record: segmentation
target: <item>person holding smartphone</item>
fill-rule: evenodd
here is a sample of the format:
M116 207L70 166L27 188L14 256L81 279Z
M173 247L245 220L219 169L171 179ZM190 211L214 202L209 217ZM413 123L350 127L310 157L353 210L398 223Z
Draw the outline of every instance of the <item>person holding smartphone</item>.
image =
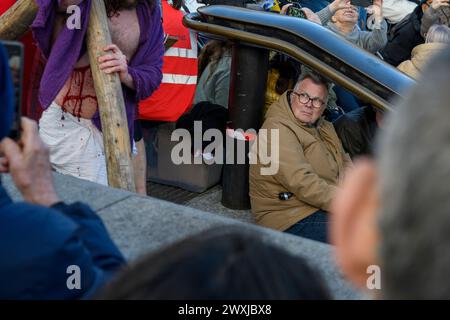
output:
M328 6L317 13L323 25L332 31L338 34L359 47L371 53L375 54L384 48L388 42L387 31L388 27L386 22L383 17L382 5L384 0L374 0L372 6L367 7L367 11L372 12L373 18L372 31L362 31L358 25L359 13L359 8L352 4L352 0L335 0ZM350 112L361 107L359 100L347 90L339 86L334 86L334 90L337 96L337 102L339 106L343 108L345 112Z
M0 174L9 173L13 182L24 198L24 202L13 202L0 183L0 262L0 299L71 299L88 298L126 263L119 250L110 238L106 229L101 220L86 204L78 203L68 205L60 201L54 186L49 158L49 151L40 138L36 122L27 118L22 118L21 124L22 134L16 141L8 137L14 117L14 103L11 77L4 49L0 43L0 110L2 115L0 119ZM69 280L71 273L67 266L79 267L79 285L72 286Z
M357 24L359 17L359 11L358 7L352 4L350 0L335 0L328 6L317 13L323 25L342 36L347 40L364 49L372 53L375 53L384 48L387 43L387 24L383 17L383 13L382 8L383 4L383 0L374 0L372 6L368 7L368 11L372 12L374 18L374 22L372 27L372 31L364 31L359 28Z

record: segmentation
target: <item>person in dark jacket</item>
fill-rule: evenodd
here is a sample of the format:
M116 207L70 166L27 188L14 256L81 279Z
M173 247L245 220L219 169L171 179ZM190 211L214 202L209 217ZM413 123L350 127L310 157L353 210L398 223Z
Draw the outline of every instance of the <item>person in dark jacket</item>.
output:
M349 154L352 159L358 156L371 156L373 151L373 145L375 138L375 136L381 123L382 112L370 106L366 106L347 113L341 116L333 123L337 134L342 143L345 151Z
M380 52L380 56L388 63L396 67L402 62L411 58L411 51L417 46L424 43L424 38L420 35L421 26L421 22L423 14L422 6L418 5L411 14L407 16L401 21L391 27L388 33L388 43Z
M53 183L48 150L40 139L36 122L22 117L22 134L19 142L6 137L11 127L13 104L9 98L1 100L0 135L0 173L10 173L13 181L24 198L24 202L13 202L0 183L0 299L73 299L88 298L111 277L114 272L124 265L125 261L122 255L110 238L106 229L99 217L86 205L81 203L67 204L61 202L56 193ZM4 54L0 54L0 98L10 97L12 93L9 85L2 80L10 78L8 71Z

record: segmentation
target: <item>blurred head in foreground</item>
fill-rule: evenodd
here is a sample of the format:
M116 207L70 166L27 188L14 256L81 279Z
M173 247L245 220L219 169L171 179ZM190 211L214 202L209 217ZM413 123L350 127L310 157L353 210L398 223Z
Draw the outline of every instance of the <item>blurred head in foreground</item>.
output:
M98 298L103 299L329 299L328 294L318 275L308 266L302 258L290 254L284 250L261 240L261 235L244 228L223 226L219 228L214 228L179 242L157 252L149 255L132 265L100 293Z
M355 164L355 168L348 175L333 205L334 226L331 232L332 241L337 247L337 258L347 276L360 287L365 288L372 274L370 266L380 266L381 290L375 292L383 299L450 299L450 293L450 183L450 48L433 59L420 81L412 88L407 96L387 119L385 128L379 137L376 163L370 160L363 160Z

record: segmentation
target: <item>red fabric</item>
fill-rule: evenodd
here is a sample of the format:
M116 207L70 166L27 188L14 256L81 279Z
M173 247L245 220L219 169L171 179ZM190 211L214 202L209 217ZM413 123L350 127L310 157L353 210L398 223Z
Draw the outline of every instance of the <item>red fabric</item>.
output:
M182 72L182 74L189 75L197 76L198 70L197 59L188 59L180 57L164 57L166 63L163 64L163 73L178 74L180 73L180 68ZM184 66L181 69L180 66Z
M22 101L22 111L23 115L35 120L39 119L43 111L39 102L38 95L41 77L45 64L30 31L21 39L21 41L25 46L25 56L24 77Z
M186 84L170 75L191 76L191 81L196 80L198 67L197 62L197 56L190 58L179 56L171 56L165 55L163 61L163 80L159 88L150 97L139 104L139 118L145 120L164 121L175 122L191 105L195 94L196 84ZM179 48L189 50L196 49L197 44L194 40L194 48L191 47L190 30L182 25L183 12L173 8L168 4L166 0L162 0L163 24L164 32L179 39L172 48ZM164 79L173 79L168 81ZM177 50L170 50L173 52Z
M17 0L1 0L0 3L0 15L2 14L10 8L16 1Z

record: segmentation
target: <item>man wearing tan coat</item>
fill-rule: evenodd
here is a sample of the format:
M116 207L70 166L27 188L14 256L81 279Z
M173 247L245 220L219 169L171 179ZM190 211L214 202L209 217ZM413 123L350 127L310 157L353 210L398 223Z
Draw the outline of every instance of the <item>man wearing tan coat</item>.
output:
M435 24L429 29L424 43L417 46L412 50L411 59L403 62L397 67L400 71L417 80L428 63L441 51L442 51L450 45L450 28L444 25Z
M319 75L310 72L302 74L294 89L283 94L269 109L262 129L268 129L268 137L272 137L270 130L279 130L279 141L273 141L267 138L267 150L274 150L274 142L279 145L278 171L271 175L262 175L264 166L258 153L256 164L250 164L250 194L252 211L258 224L267 227L320 241L327 242L327 224L329 207L335 193L338 181L343 174L345 167L351 164L351 160L344 150L332 124L321 117L327 105L328 83ZM255 149L251 150L255 156Z

